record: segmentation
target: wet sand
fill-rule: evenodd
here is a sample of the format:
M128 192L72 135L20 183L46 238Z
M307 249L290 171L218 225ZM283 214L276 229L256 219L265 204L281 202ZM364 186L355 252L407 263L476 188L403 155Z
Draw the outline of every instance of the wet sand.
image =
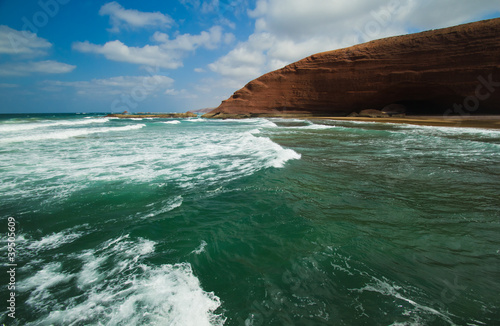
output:
M456 127L484 128L487 129L500 129L500 115L495 115L493 116L451 116L447 117L439 116L412 116L392 118L381 118L359 117L319 117L313 119L323 119L343 121L364 121L369 122L392 123L410 124L414 125L433 126Z

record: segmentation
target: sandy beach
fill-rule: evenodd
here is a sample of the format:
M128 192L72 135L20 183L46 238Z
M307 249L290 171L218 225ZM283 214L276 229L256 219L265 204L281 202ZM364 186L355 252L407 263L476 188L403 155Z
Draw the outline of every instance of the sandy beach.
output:
M360 117L330 117L314 118L317 119L323 119L345 121L362 121L386 123L396 123L417 125L432 126L457 127L482 128L489 129L500 129L500 117L498 114L493 116L470 116L466 117L458 116L451 116L447 117L439 116L412 116L393 118L382 118Z

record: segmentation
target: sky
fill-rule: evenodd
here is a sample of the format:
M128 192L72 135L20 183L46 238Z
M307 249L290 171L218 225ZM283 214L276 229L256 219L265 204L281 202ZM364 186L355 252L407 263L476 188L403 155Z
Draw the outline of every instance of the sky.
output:
M500 17L500 0L202 0L153 0L143 1L121 0L114 1L84 0L0 0L0 113L117 112L179 112L217 106L234 92L253 79L315 53L343 48L376 39L440 28L486 19Z

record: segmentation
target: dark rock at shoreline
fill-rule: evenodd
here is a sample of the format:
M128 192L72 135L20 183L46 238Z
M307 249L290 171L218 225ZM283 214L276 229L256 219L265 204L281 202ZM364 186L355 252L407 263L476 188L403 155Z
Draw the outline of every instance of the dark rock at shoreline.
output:
M389 117L389 115L382 112L383 111L372 109L366 109L368 110L363 110L357 115L360 117L365 117L378 118L382 118Z
M266 116L346 116L369 108L383 111L390 104L403 105L408 115L435 115L500 114L500 28L500 18L442 29L378 40L343 49L316 54L255 79L236 92L216 109L203 117L222 118Z

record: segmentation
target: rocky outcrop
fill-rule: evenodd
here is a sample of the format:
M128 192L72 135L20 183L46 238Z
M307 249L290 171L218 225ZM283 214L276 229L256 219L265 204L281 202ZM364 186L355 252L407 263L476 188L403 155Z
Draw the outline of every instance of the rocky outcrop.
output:
M255 79L239 90L217 108L204 116L217 118L263 116L302 115L309 116L345 116L368 109L382 110L393 103L404 107L407 114L500 114L500 70L500 19L493 19L459 26L378 40L343 49L316 54Z
M356 116L363 117L380 118L384 118L389 117L389 115L379 110L371 109L366 109L368 110L363 110Z
M193 114L207 113L212 111L216 108L211 107L213 108L205 108L194 110L190 110L187 112L195 113Z

